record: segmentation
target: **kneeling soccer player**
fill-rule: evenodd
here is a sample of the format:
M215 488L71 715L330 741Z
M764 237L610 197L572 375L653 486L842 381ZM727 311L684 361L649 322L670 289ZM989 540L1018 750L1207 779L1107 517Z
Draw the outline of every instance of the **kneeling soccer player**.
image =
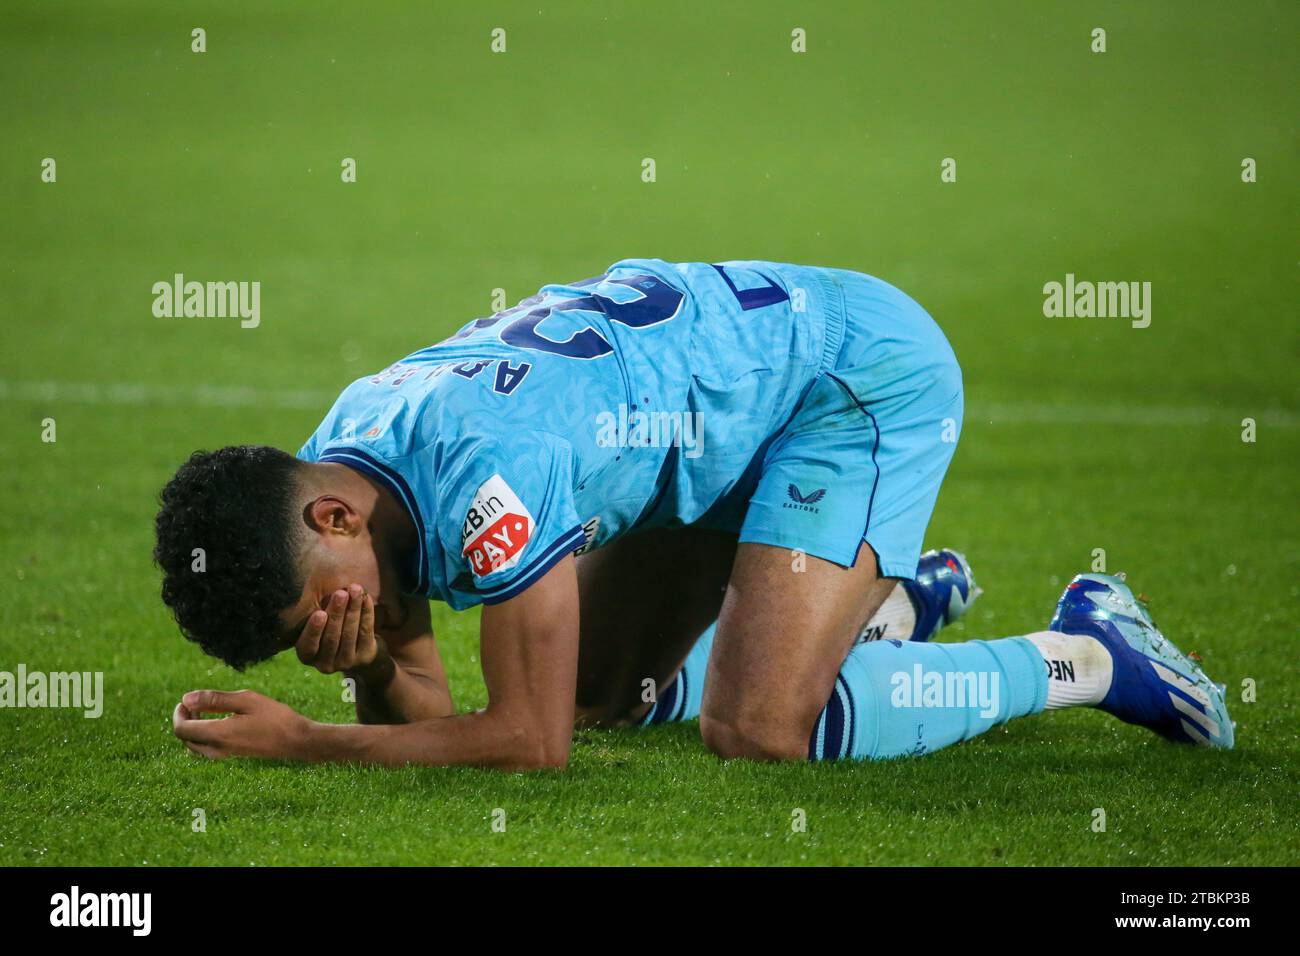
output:
M1068 587L1046 632L957 644L859 639L900 582L916 578L924 533L960 431L963 411L961 372L943 333L917 303L881 280L853 272L762 262L704 264L625 259L598 277L541 292L347 387L296 458L268 447L238 446L193 455L163 490L155 556L164 573L163 596L186 636L237 668L293 647L304 662L357 679L359 725L320 724L256 692L190 691L175 709L174 732L197 753L327 761L553 767L565 765L577 719L614 723L670 719L694 708L667 704L697 694L702 740L719 756L761 759L883 758L931 751L1048 707L1095 706L1177 741L1231 747L1234 735L1221 688L1162 636L1120 578L1082 574ZM430 624L428 597L459 610L482 604L479 655L490 701L482 711L455 715ZM206 569L194 571L194 548L206 552Z

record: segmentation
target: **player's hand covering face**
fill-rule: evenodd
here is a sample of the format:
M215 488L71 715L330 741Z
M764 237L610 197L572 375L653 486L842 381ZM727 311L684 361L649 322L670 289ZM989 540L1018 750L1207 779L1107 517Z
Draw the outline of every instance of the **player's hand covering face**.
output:
M367 668L388 653L375 632L375 604L373 598L358 584L352 584L348 589L333 592L325 609L312 612L294 646L300 661L326 674Z

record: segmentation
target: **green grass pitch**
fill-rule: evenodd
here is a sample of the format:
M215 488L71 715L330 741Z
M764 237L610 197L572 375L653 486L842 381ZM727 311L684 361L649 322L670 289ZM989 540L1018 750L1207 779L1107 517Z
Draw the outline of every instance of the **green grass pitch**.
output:
M0 451L0 669L103 671L106 703L98 720L65 710L0 709L0 864L1294 864L1300 856L1296 639L1300 568L1295 469L1300 457L1297 74L1295 3L624 3L538 3L528 4L6 3L0 13ZM948 641L1041 630L1064 583L1104 549L1107 566L1150 595L1157 622L1230 688L1239 747L1228 754L1175 747L1096 712L1055 713L1017 722L925 759L873 764L762 766L718 762L701 747L696 727L580 733L566 774L506 774L468 769L384 770L196 760L170 734L169 712L186 689L257 688L318 719L348 720L338 682L283 658L240 677L183 642L159 600L150 554L157 489L193 448L258 441L296 450L342 385L489 312L494 288L514 302L547 281L581 278L626 255L709 260L762 258L855 268L887 278L920 300L946 329L966 372L968 422L926 542L964 549L988 592ZM193 279L261 281L261 325L243 330L235 319L155 319L150 287L180 271ZM1152 282L1152 321L1044 317L1042 286L1065 278ZM483 706L474 614L435 608L435 623L459 708ZM357 182L340 181L343 158L356 159ZM206 29L206 53L191 52L193 28ZM791 51L793 29L806 30L807 53ZM956 160L956 182L941 182L943 159ZM506 52L489 48L496 27L506 29ZM56 182L41 181L44 158L56 160ZM655 159L656 182L642 182L643 159Z

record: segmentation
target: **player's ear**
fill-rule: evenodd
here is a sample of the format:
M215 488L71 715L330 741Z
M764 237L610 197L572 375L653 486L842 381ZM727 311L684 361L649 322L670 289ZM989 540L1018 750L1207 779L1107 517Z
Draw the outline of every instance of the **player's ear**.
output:
M346 500L333 495L321 495L306 504L304 511L304 520L310 529L319 534L332 534L357 535L364 527L365 521L358 511Z

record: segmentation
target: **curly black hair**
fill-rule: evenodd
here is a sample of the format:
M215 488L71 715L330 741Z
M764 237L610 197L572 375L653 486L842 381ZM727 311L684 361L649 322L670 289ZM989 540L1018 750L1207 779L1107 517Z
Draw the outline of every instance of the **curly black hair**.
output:
M304 581L297 568L295 523L299 521L293 499L299 462L289 454L268 446L243 445L193 453L161 491L153 559L163 573L162 600L170 607L184 636L237 670L269 658L286 646L285 628L277 615L300 597ZM202 549L202 564L195 549Z

